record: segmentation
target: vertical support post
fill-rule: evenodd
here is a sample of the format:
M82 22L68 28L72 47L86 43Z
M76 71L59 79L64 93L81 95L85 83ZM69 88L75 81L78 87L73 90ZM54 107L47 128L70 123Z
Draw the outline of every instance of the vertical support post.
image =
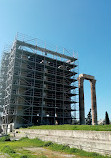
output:
M64 76L65 78L64 71L64 67L65 67L63 62L63 120L62 124L64 124L64 116L65 118L64 111L64 99L65 101L64 96Z
M97 125L97 110L96 97L96 93L95 86L96 80L92 80L90 81L91 85L91 97L92 111L92 125Z
M57 87L56 83L57 83L56 79L57 81L57 60L56 58L55 68L55 90L54 88L55 92L55 112L54 116L55 114L54 119L54 125L58 124L57 123L57 115L56 106L57 108L56 101L57 103L56 98L56 94L57 88L56 87Z
M81 78L80 76L79 81L79 114L80 120L80 124L85 124L85 118L84 105L84 89L83 84L84 78L83 77Z
M41 126L43 123L43 119L44 113L43 115L44 106L43 108L44 104L44 96L45 98L44 93L44 88L45 74L45 57L44 55L43 64L44 64L43 69L43 80L42 93L42 100L41 113Z

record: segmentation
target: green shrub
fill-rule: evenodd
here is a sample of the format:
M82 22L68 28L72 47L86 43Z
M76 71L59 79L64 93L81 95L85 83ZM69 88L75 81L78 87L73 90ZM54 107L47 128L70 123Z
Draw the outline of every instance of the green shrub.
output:
M8 136L4 136L0 137L0 142L6 141L10 141L10 135L6 135Z
M47 147L52 145L54 144L50 141L46 142L45 141L43 146Z
M27 155L23 155L19 158L28 158Z

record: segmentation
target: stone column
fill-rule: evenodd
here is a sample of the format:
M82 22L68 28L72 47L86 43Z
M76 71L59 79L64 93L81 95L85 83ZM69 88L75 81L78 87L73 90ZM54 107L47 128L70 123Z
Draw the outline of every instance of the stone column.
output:
M84 105L84 90L83 83L84 79L85 78L81 77L77 80L79 80L79 114L80 120L80 124L85 124L85 118Z
M92 111L92 125L96 125L97 123L97 111L96 98L96 93L95 86L96 80L92 80L90 81L91 83L91 97Z

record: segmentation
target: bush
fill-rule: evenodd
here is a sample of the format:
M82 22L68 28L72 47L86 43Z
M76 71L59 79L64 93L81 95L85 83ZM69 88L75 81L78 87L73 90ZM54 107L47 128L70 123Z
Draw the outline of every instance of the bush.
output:
M0 138L0 142L6 141L10 141L10 135L5 136L1 137Z
M27 155L24 155L19 158L28 158Z
M50 141L46 142L45 142L43 146L47 147L52 145L53 143Z

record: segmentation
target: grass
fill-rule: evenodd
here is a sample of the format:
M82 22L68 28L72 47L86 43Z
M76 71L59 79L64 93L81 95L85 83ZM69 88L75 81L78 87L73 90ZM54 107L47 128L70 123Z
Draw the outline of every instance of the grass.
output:
M54 143L50 142L46 142L42 141L37 138L35 139L23 138L17 141L2 141L2 143L0 143L0 152L5 153L6 153L12 157L13 158L37 158L35 157L41 158L45 158L47 157L43 154L38 156L33 154L31 151L25 150L22 148L27 147L29 148L34 147L40 147L47 148L51 150L63 152L70 154L71 154L83 157L94 158L110 158L107 156L103 156L99 154L92 152L87 152L79 149L73 148L68 147L70 146L61 145Z
M98 131L111 131L111 125L92 125L94 126L90 125L69 125L65 124L67 125L48 125L34 126L28 127L25 129L43 129L58 130L83 130Z
M0 142L9 141L10 141L10 135L5 136L1 137L0 138Z

